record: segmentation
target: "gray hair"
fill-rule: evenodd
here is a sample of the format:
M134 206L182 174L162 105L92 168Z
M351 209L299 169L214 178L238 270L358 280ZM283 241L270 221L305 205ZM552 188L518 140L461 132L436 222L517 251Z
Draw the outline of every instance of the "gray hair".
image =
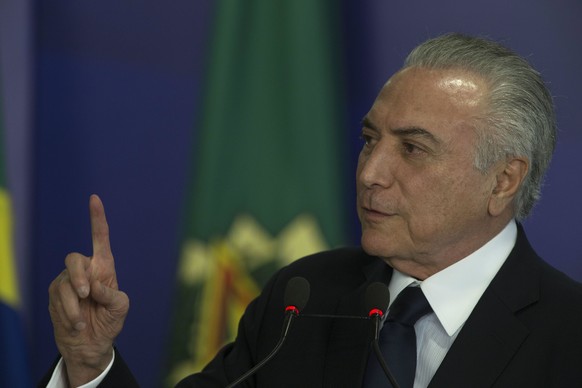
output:
M415 48L405 60L404 68L415 67L438 69L459 68L481 76L488 82L490 89L486 113L478 119L476 125L478 140L474 163L475 168L485 173L496 162L512 157L525 157L530 161L527 175L516 196L514 207L514 215L519 221L528 216L540 195L543 178L555 148L557 128L552 98L539 73L529 65L527 61L502 45L489 40L457 34L447 34L427 41Z

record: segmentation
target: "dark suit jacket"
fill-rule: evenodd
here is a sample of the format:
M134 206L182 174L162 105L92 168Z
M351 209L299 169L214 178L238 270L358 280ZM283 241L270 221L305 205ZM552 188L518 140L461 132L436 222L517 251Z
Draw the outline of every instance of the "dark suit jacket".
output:
M520 227L516 246L477 304L436 373L429 386L442 388L505 387L582 387L582 286L543 262L534 252ZM240 323L238 336L235 342L226 346L204 370L183 380L177 387L224 387L269 354L280 337L283 318L283 296L287 281L294 276L304 276L311 283L311 296L303 314L363 315L363 300L366 288L373 281L389 281L392 270L380 260L355 248L323 252L297 261L281 270L272 278L259 297L249 305ZM371 325L369 320L298 317L294 321L287 339L279 353L242 387L360 387L370 347ZM128 386L126 369L122 366L115 369L121 373L110 373L101 387ZM116 364L124 362L118 356Z

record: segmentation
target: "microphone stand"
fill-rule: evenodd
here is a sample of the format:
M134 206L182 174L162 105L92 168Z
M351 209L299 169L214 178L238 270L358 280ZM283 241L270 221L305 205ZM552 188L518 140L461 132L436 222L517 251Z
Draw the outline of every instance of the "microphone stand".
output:
M374 323L374 337L372 342L372 346L375 353L376 357L386 376L390 382L393 388L401 388L397 382L390 371L384 359L379 346L380 319L380 314L371 314L371 318Z
M269 355L262 360L258 363L251 369L241 376L236 380L228 385L226 388L232 388L236 386L248 378L265 365L269 361L272 359L279 350L283 344L287 336L291 323L292 319L298 315L298 310L294 306L290 306L286 308L287 313L283 325L281 336L278 342Z

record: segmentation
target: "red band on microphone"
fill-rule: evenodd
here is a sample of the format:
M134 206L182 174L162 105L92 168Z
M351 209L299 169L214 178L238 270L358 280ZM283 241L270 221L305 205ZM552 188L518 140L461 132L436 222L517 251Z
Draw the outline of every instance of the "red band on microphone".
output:
M293 314L298 315L299 313L299 311L296 306L290 305L285 308L285 312L291 311Z
M376 315L380 317L384 316L382 310L375 308L369 311L369 317Z

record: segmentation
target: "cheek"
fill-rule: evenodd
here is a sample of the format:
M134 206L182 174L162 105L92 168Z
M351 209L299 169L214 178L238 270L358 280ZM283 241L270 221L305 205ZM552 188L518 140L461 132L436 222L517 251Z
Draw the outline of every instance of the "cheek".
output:
M359 184L360 178L359 180L362 167L362 163L361 158L362 158L361 155L358 159L358 161L356 171L355 173L356 183Z
M471 184L463 177L453 177L440 175L436 177L425 177L414 186L409 186L409 188L403 197L407 204L406 208L410 216L410 227L415 230L426 233L434 233L435 229L442 228L452 223L455 223L466 217L469 209L474 210L476 199L472 193Z
M433 190L426 190L425 197L420 200L419 204L429 215L425 221L437 228L446 225L462 224L470 220L485 216L487 212L488 198L488 193L483 176L478 176L479 173L471 174L470 173L463 176L451 177L447 179L443 179L438 182L426 182L433 185Z

